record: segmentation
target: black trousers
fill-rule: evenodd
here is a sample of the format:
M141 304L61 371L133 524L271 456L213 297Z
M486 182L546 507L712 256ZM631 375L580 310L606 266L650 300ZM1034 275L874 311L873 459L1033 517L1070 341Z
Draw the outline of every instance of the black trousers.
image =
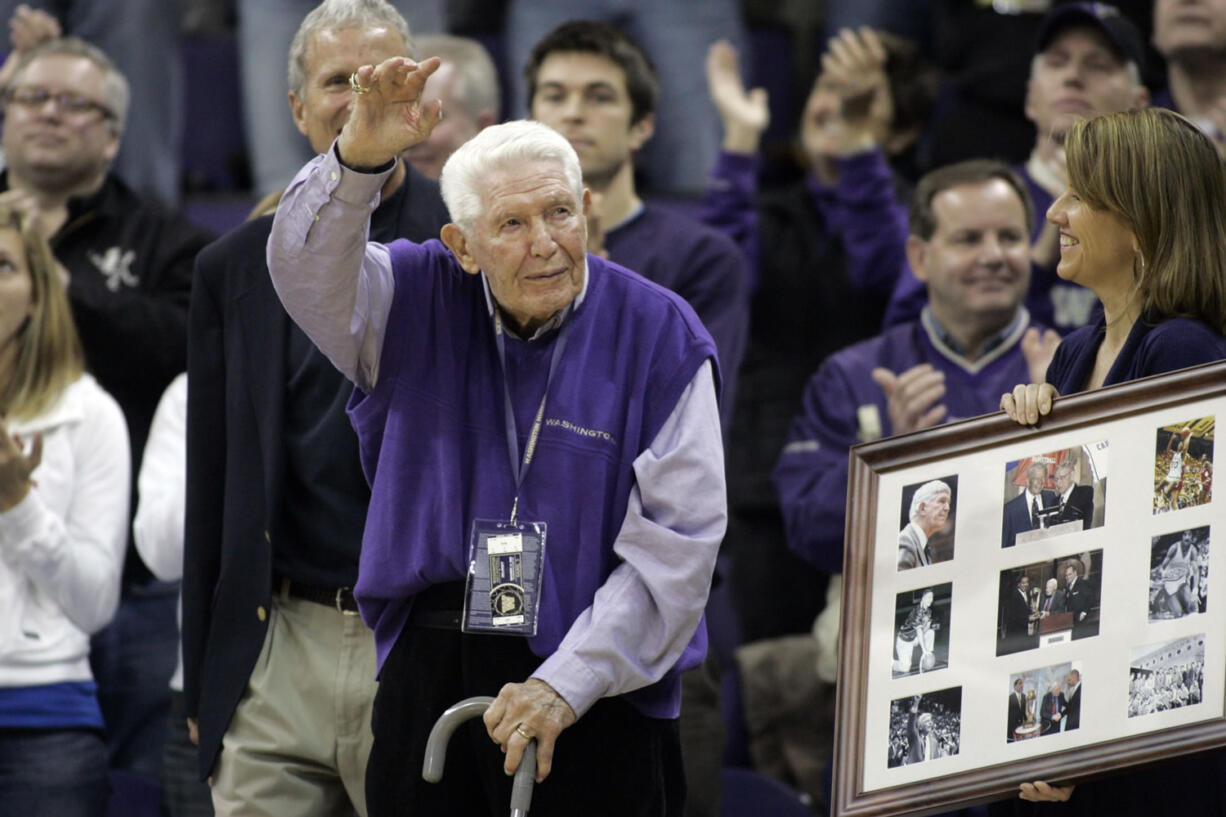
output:
M519 637L463 634L457 630L408 625L382 667L372 720L374 741L365 779L369 817L443 815L504 817L509 813L512 778L502 772L503 756L478 717L457 729L449 744L442 782L430 784L421 777L426 740L435 721L450 705L473 695L496 696L504 683L525 681L541 662ZM533 790L531 817L597 815L681 817L684 808L685 782L677 720L648 718L621 698L603 698L557 738L551 775Z

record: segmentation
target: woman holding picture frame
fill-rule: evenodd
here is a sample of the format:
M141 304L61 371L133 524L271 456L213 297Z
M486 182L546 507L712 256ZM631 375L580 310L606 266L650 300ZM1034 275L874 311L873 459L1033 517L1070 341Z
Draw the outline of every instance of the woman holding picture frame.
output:
M1043 383L1020 384L1001 398L1001 408L1019 424L1032 425L1051 412L1054 398L1226 358L1226 178L1219 155L1211 140L1186 118L1165 109L1152 108L1109 115L1079 122L1066 135L1068 190L1050 206L1046 218L1060 229L1060 259L1056 274L1093 290L1103 305L1097 322L1069 334L1058 347ZM1175 795L1183 812L1220 815L1226 808L1226 755L1221 750L1189 755L1155 769L1076 787L1023 782L1018 795L1026 801L1072 801L1063 806L1026 807L1014 800L996 805L993 812L1056 813L1151 816L1159 806L1154 797Z

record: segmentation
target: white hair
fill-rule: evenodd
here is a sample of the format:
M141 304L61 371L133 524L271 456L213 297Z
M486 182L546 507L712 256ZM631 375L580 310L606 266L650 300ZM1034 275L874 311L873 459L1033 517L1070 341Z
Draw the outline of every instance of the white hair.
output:
M935 480L924 484L915 492L912 499L909 512L909 519L914 520L919 512L920 505L929 501L942 494L951 494L951 488L941 480Z
M403 38L406 56L413 58L415 51L408 24L398 10L385 0L325 0L304 17L290 45L287 76L289 89L299 97L303 94L306 77L306 52L311 36L318 31L330 30L387 28L397 33Z
M578 204L583 200L582 173L577 155L568 141L550 127L534 121L516 120L484 129L457 149L444 164L439 181L442 195L452 220L464 230L471 229L479 217L483 206L483 183L491 171L538 161L558 162Z

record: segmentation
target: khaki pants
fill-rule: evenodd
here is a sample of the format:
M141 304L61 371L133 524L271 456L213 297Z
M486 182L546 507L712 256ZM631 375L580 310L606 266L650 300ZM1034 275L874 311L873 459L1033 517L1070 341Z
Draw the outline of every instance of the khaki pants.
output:
M360 817L366 816L365 773L371 745L371 707L376 689L374 636L357 615L346 615L324 605L282 595L274 598L266 639L244 695L225 734L214 774L212 795L217 817L351 817L355 810Z

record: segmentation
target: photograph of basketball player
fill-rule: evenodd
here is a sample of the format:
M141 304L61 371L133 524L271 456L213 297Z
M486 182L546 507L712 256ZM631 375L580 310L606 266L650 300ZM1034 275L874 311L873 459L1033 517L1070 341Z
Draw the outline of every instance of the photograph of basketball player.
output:
M997 656L1050 646L1097 635L1099 630L1100 582L1103 554L1101 549L1006 569L1000 572L996 652Z
M1154 509L1155 514L1201 505L1211 501L1213 446L1215 418L1211 416L1159 428L1156 433Z
M1154 621L1181 617L1207 611L1210 529L1208 525L1196 528L1152 537L1149 595L1149 620Z
M891 701L888 768L920 763L939 758L954 756L959 753L962 692L962 687L955 687L909 696Z
M1007 726L1007 743L1060 733L1067 730L1070 705L1068 679L1075 671L1078 684L1081 676L1080 662L1065 662L1060 664L1032 669L1009 675L1010 691L1006 708ZM1076 700L1079 707L1080 698Z
M897 569L903 571L953 559L957 487L957 476L953 475L905 486L902 491Z
M1128 714L1130 718L1199 704L1203 701L1204 649L1205 634L1198 634L1171 641L1137 647L1131 651Z
M1105 439L1069 448L1040 454L1005 463L1003 504L1002 514L1002 549L1104 525L1108 445Z
M948 626L952 592L952 582L896 594L895 649L893 666L893 678L942 669L948 667L949 643Z

